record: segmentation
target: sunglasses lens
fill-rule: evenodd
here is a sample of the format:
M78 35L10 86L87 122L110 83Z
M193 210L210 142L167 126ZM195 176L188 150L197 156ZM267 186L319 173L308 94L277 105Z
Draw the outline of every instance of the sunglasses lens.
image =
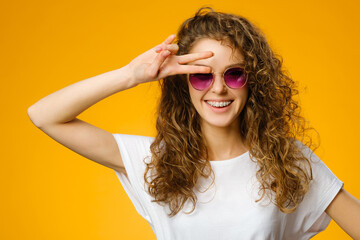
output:
M231 88L240 88L244 86L246 82L246 74L245 74L243 69L241 68L231 68L225 72L224 77L226 84Z
M212 79L212 74L204 74L199 73L195 74L190 74L189 76L189 80L193 87L198 90L203 90L207 88L211 85Z

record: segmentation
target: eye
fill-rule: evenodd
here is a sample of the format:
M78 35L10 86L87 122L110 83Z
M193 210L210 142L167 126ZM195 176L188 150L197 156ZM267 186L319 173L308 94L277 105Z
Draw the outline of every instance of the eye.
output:
M240 77L244 74L244 70L241 68L232 68L228 70L227 70L225 74L227 76L231 78L236 78Z
M242 88L246 83L246 77L243 69L241 68L231 68L225 72L224 77L226 83L230 88L234 88L234 89L238 88Z
M194 80L199 81L207 81L212 80L212 74L210 73L198 73L194 74L190 74L189 77L190 81Z

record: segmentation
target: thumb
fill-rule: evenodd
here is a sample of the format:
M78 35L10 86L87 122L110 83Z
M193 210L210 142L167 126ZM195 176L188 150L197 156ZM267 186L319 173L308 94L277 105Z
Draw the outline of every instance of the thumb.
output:
M148 71L147 69L149 75L154 78L158 75L158 70L159 72L160 67L166 59L170 54L171 52L167 50L160 52L156 57L152 64L149 66Z

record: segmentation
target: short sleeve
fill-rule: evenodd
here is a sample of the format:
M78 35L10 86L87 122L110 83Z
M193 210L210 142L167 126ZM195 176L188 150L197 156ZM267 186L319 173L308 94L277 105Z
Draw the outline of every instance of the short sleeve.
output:
M308 239L320 232L326 229L332 219L324 212L340 190L344 185L325 164L313 151L299 141L303 154L311 161L313 179L310 183L309 189L304 198L294 213L290 214L287 229L292 229L293 231L297 231L297 234L301 233L302 237L301 239Z
M149 137L133 135L119 134L112 134L116 141L120 151L121 157L125 167L126 173L115 171L115 172L121 183L123 187L136 209L139 214L146 220L151 224L151 220L149 212L149 198L145 190L144 179L144 175L146 166L144 162L145 159L150 156L150 146L154 138Z

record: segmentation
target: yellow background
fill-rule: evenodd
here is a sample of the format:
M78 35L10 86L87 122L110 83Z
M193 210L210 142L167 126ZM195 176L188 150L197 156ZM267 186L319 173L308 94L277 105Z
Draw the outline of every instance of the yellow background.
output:
M163 41L167 36L175 32L182 21L191 16L200 7L206 4L220 11L231 12L245 16L264 31L273 49L283 57L285 66L299 84L301 105L305 116L321 134L321 147L315 152L345 185L345 189L360 200L359 116L360 88L359 78L360 32L359 2L354 0L328 1L264 1L201 1L197 0L185 1L42 1L4 1L0 2L1 92L1 144L3 153L0 176L1 187L0 210L0 240L29 239L33 240L58 239L156 239L147 222L138 215L116 176L114 171L88 160L57 143L33 125L27 115L27 107L49 94L76 82L123 66L139 54ZM81 114L79 118L113 133L122 133L154 136L154 112L158 95L157 84L145 84L102 100ZM328 228L313 239L352 239L332 221Z

